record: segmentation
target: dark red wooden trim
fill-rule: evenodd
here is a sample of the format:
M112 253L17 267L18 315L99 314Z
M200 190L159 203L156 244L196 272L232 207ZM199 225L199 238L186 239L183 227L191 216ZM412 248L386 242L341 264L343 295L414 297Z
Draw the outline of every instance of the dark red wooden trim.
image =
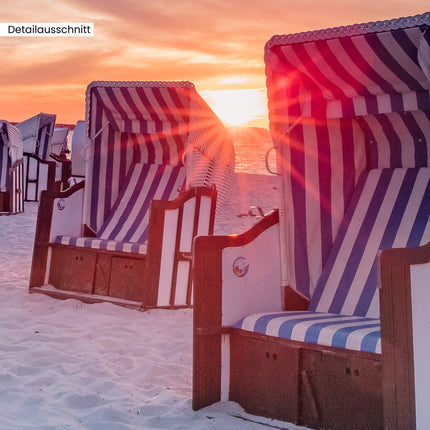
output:
M199 220L201 209L201 196L197 196L196 200L195 215L193 229L193 238L197 236L198 230ZM188 279L187 290L186 303L192 305L192 288L193 284L192 267L192 257L189 266L189 274L190 274ZM211 225L214 220L214 213L216 206L216 201L213 201L211 206L210 221ZM209 224L209 229L208 234L211 235L210 228ZM186 255L182 259L186 260ZM193 246L191 242L191 247Z
M23 159L16 161L12 167L11 172L17 171L19 172L17 176L16 183L14 180L14 188L13 192L14 192L16 196L16 200L19 200L18 209L13 213L20 213L24 212L24 188L23 190L24 182L24 163ZM11 198L10 203L10 207L13 207L13 201Z
M308 310L310 300L306 298L289 286L284 287L284 309L288 311L291 310L299 311L302 310Z
M9 169L8 176L9 174L9 190L1 193L0 202L0 211L7 215L16 214L24 212L24 197L22 188L24 176L23 174L24 170L24 164L22 159L16 161ZM21 174L14 180L14 172L17 172ZM14 195L17 203L15 209L13 203Z
M205 187L192 187L179 195L176 199L172 200L153 200L152 205L159 206L165 210L169 210L176 209L183 205L186 201L195 196L207 196L212 198L216 197L216 192L213 188Z
M95 289L97 273L104 273L105 266L117 258L145 260L144 276L140 278L143 294L139 297L140 307L145 308L157 307L162 248L163 243L164 215L166 210L179 209L180 213L176 241L176 252L173 282L171 288L172 300L170 305L165 308L176 308L183 307L174 305L174 299L177 264L177 260L181 259L190 262L190 253L186 254L179 252L179 246L184 203L193 196L198 200L204 195L210 196L212 203L211 215L216 202L216 191L203 187L191 189L183 194L177 199L173 201L152 201L151 206L151 212L150 216L147 254L139 254L117 251L58 244L49 242L54 203L55 199L68 197L78 190L85 188L83 181L62 192L50 190L42 191L38 216L31 274L30 279L30 289L45 294L64 297L68 297L73 293L74 298L82 297L83 301L91 301L89 291L68 291L62 292L61 287L61 265L55 264L55 271L50 273L55 273L52 283L58 288L52 292L52 288L44 288L47 263L48 251L50 247L53 251L68 250L85 253L95 264L94 272L93 287ZM92 292L98 294L96 301L103 301L102 294L105 295L103 282ZM106 296L106 301L115 301L112 297ZM88 236L94 236L94 232L87 230ZM67 289L74 290L74 285L70 284ZM50 266L54 269L54 260ZM209 221L213 226L213 219ZM86 277L85 283L90 278ZM106 295L110 294L106 290ZM190 278L192 274L190 270Z
M351 350L343 348L316 344L281 338L264 334L243 330L238 328L230 327L229 331L234 334L251 338L265 342L270 342L298 348L302 348L310 350L319 351L343 357L355 358L373 361L376 363L382 363L382 356L381 354L364 351ZM223 328L224 332L227 328Z
M148 233L147 260L148 261L147 265L148 279L152 279L145 289L143 302L148 306L156 307L157 304L159 280L161 264L162 245L164 225L164 210L158 203L158 201L152 201L151 206Z
M44 283L46 270L48 250L48 246L53 214L54 200L58 198L67 198L77 191L84 188L84 181L83 181L63 192L48 190L42 191L37 218L33 254L31 270L29 288L38 287L42 286Z
M420 247L397 249L390 249L382 251L379 259L381 282L380 298L381 314L381 331L383 359L383 386L385 427L393 430L412 429L416 428L413 340L411 294L410 265L421 264L430 262L430 243Z
M48 165L47 184L47 190L56 190L56 183L55 179L56 173L56 162L53 160L43 160L33 154L28 153L24 153L24 156L27 157L27 164L26 175L25 188L24 201L38 201L39 185L39 174L40 164ZM28 200L28 187L29 181L33 181L29 177L30 158L31 158L37 161L37 167L35 183L35 200Z
M157 306L159 278L160 274L162 247L162 239L164 227L164 211L182 208L186 201L194 197L198 199L202 196L207 196L211 198L212 202L210 225L212 225L212 233L214 221L216 201L216 190L206 187L196 187L188 190L180 195L176 200L168 201L152 200L151 205L148 238L148 245L147 249L148 261L148 279L151 279L151 282L145 290L145 297L144 302L145 306L152 307ZM177 238L176 248L180 245ZM176 257L180 257L179 251ZM190 269L190 277L193 276ZM175 266L177 270L176 262Z
M221 331L222 303L221 289L222 283L222 251L224 238L215 236L200 236L195 239L193 252L194 258L193 274L194 280L194 309L193 314L194 324L193 347L193 409L197 410L219 401L221 393L221 334L216 331L218 327ZM200 335L208 330L216 334Z
M69 188L70 187L69 180L71 178L72 174L72 164L71 160L67 159L65 160L61 160L61 190L65 190Z
M209 235L213 235L214 229L215 219L216 211L217 191L215 186L213 186L211 193L212 198L215 203L211 206L210 220L209 227Z
M179 260L180 256L180 242L182 234L182 229L184 213L184 208L182 204L178 209L178 220L176 232L175 243L174 257L172 274L172 278L170 288L170 297L169 301L170 305L174 305L175 301L176 287L178 271Z
M86 224L84 224L83 227L83 236L86 237L95 238L97 235L97 233L91 228Z
M76 192L77 191L84 188L85 184L85 181L80 181L71 187L64 191L52 189L50 190L43 190L41 196L46 195L45 199L54 201L53 200L57 198L66 198L70 196ZM42 204L41 202L40 205Z
M238 402L247 412L295 423L313 428L329 428L335 430L353 429L382 430L383 423L381 354L372 353L319 345L279 338L232 328L230 340L231 351L230 376L230 400Z
M279 222L279 216L278 211L273 211L246 232L240 235L222 236L200 236L195 238L193 250L194 307L193 363L193 409L197 410L219 401L221 394L221 343L222 321L222 250L227 247L234 246L242 246L251 242L267 229ZM201 335L206 332L212 334Z
M99 254L103 254L108 255L113 257L124 258L131 257L137 260L146 260L148 255L144 254L133 253L115 250L99 249L97 248L83 247L72 245L66 245L58 243L50 243L49 246L53 248L73 249L77 251L81 250L85 250L87 252L93 252Z

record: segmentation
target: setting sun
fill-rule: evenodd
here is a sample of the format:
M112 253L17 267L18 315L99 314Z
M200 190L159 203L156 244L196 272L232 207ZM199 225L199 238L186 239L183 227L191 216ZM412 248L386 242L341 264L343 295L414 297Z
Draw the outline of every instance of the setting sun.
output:
M266 98L265 91L258 89L236 89L232 90L224 90L208 91L202 92L202 95L214 111L225 124L232 126L241 126L253 123L255 126L259 122L267 121Z

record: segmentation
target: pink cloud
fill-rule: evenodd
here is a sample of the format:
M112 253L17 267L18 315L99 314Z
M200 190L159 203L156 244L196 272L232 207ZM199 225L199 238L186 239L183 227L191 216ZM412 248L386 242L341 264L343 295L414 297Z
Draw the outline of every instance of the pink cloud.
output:
M264 45L273 34L291 33L417 14L428 10L427 1L416 0L413 5L395 0L355 2L351 0L328 0L324 5L314 0L305 0L294 3L277 0L266 2L259 0L178 0L174 2L167 0L149 1L127 0L120 2L109 0L58 0L54 5L47 2L45 7L50 7L49 21L65 22L64 10L73 11L70 15L75 22L95 22L95 38L50 40L38 38L38 43L20 38L2 38L0 48L4 58L12 58L7 67L0 68L0 81L8 87L7 95L0 93L1 117L6 117L19 109L17 97L22 86L31 86L35 96L31 101L21 100L20 105L31 103L38 112L38 100L48 100L46 85L55 85L50 106L55 107L60 121L67 110L67 118L73 117L72 106L77 120L81 118L83 94L76 94L76 87L85 90L86 85L93 80L191 80L200 91L234 88L258 88L264 85ZM28 0L25 17L34 16L34 20L47 21L46 13ZM12 17L16 12L15 2L7 1L3 11L3 21L8 20L8 3ZM230 82L225 78L247 77L247 84ZM58 99L68 101L62 110Z

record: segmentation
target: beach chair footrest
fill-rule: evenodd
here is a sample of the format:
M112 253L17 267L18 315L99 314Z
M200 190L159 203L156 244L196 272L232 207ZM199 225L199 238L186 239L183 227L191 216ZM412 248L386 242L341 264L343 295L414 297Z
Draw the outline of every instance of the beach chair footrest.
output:
M51 267L48 283L61 290L72 291L79 293L113 297L141 302L143 300L144 290L143 286L146 278L146 258L130 258L117 253L104 250L97 250L59 245L52 247Z
M248 412L256 415L265 416L315 428L344 429L348 428L374 430L383 429L382 400L382 368L380 354L357 351L341 350L332 347L310 346L309 344L233 329L230 338L230 388L229 399L237 402Z

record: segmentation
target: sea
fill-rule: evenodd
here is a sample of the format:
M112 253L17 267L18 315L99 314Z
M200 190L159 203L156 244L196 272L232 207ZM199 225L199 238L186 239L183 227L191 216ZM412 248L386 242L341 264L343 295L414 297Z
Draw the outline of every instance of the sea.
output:
M274 174L276 170L275 151L271 151L273 144L268 130L264 128L254 127L233 127L228 129L232 137L235 150L235 171L239 173L244 173L266 175ZM68 135L68 148L72 149L73 128ZM268 151L270 151L268 158L269 169L273 172L268 171L265 160Z
M268 129L253 127L238 127L229 129L232 137L235 149L235 171L239 173L246 173L267 175L274 174L268 171L267 167L273 172L276 172L275 152L270 149L274 147ZM266 155L268 152L268 167L266 164Z

